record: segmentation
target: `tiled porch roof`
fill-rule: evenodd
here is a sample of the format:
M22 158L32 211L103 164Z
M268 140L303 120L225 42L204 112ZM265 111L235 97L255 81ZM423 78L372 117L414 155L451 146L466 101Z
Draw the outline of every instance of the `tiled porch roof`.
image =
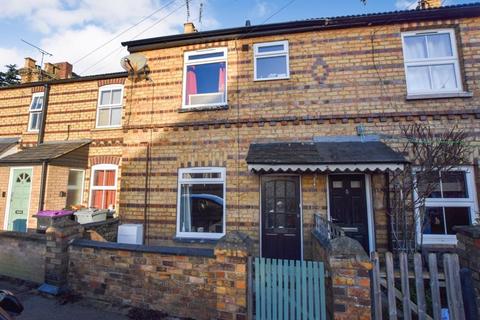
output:
M249 150L246 160L249 165L250 170L255 172L268 171L355 171L379 170L383 171L387 169L401 169L407 161L402 155L396 152L381 141L322 141L318 142L283 142L251 144Z
M65 141L47 142L38 146L25 149L16 153L0 159L0 165L5 165L21 163L26 164L32 164L41 163L46 161L50 162L61 158L87 145L92 141L88 140L77 140L75 141Z
M0 138L0 155L14 146L19 143L19 138Z

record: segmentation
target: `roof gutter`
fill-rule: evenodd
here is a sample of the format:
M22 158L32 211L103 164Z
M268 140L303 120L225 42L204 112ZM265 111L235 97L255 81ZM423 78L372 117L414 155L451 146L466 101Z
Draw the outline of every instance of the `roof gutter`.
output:
M121 44L128 47L129 52L134 52L165 48L217 41L233 40L238 37L249 38L262 36L286 34L334 29L339 29L403 23L442 19L450 19L474 17L480 16L480 3L475 4L444 7L425 10L415 10L374 14L328 18L302 21L297 21L245 27L224 29L202 32L182 34L124 42Z

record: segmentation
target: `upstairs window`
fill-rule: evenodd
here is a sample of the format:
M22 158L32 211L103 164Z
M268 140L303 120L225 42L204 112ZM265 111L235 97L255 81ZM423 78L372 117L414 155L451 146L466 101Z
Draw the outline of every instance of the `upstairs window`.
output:
M475 193L475 188L473 174L473 168L469 167L459 167L454 170L446 172L440 172L436 180L432 181L434 186L425 202L425 208L424 225L419 227L423 230L425 244L445 243L456 244L456 233L453 229L454 226L469 225L473 223L477 217L478 211ZM419 180L418 188L422 191L423 185Z
M32 99L29 110L29 116L28 131L33 132L37 132L39 131L42 119L43 105L44 97L44 93L42 92L40 93L35 93L32 97Z
M289 79L289 54L288 41L277 41L279 42L274 42L254 44L254 80L266 80Z
M177 234L179 237L202 238L212 238L217 239L222 237L225 233L225 213L226 209L225 200L225 168L190 168L179 170L179 175L177 221Z
M462 91L462 87L455 35L454 30L445 30L414 32L402 33L404 58L408 94L412 95L419 94L453 93Z
M217 48L184 53L184 69L183 108L211 106L219 106L226 105L227 101L227 87L226 83L227 77L227 48Z
M98 105L97 112L97 119L96 128L105 128L120 127L121 125L122 110L123 90L123 85L109 85L100 88L99 93Z

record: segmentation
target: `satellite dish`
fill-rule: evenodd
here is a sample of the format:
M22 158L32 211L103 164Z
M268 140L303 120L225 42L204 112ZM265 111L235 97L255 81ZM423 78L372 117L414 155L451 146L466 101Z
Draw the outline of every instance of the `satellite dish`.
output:
M134 53L124 57L121 59L120 63L123 69L130 73L136 74L140 71L146 68L147 64L147 58L143 55L138 53Z

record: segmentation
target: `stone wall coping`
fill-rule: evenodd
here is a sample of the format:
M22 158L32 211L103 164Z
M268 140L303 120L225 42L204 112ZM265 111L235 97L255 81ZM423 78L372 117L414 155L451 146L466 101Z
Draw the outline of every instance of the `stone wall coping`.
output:
M72 241L72 246L91 248L103 249L110 250L117 250L137 252L152 253L164 254L169 255L174 255L195 256L213 258L215 257L214 250L207 248L196 248L181 246L176 247L164 246L151 246L141 245L125 244L109 242L102 242L83 239L76 239Z
M480 239L480 225L472 225L470 226L457 226L453 228L454 231L460 234L468 236L475 239Z
M25 232L4 231L0 231L0 237L7 238L13 238L21 240L42 241L46 241L46 235L37 233Z
M117 218L111 218L113 219L108 219L104 221L88 223L86 224L82 224L82 227L86 229L87 230L93 228L99 227L100 226L113 224L118 223L121 221Z

